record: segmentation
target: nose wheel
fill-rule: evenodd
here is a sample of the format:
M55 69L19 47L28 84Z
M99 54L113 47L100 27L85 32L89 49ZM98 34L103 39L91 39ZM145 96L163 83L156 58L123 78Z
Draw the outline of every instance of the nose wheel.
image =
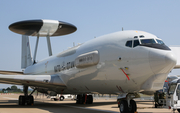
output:
M130 103L128 107L128 101L126 100L121 100L120 103L119 107L120 113L135 113L137 110L136 102L134 100L130 100Z

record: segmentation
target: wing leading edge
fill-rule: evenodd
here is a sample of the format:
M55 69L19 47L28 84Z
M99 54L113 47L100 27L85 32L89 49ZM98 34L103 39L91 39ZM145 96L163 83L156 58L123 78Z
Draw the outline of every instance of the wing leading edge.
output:
M57 75L0 75L0 83L10 84L23 85L38 87L46 88L50 89L52 88L65 89L66 87L66 86L59 76Z
M7 75L23 75L23 72L15 71L10 71L0 70L0 74Z

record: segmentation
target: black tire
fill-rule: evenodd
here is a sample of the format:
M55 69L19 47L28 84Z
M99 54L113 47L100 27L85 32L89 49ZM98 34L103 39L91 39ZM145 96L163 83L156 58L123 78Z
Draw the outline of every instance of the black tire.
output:
M34 103L34 98L31 94L29 97L28 95L28 100L27 105L33 105Z
M83 96L81 95L77 95L76 105L77 104L83 104Z
M34 105L34 97L32 96L30 97L31 105Z
M92 95L88 95L87 98L86 104L92 104L93 102L93 96Z
M130 113L133 113L137 111L137 106L135 101L134 100L130 100L130 105L129 109Z
M19 102L18 100L19 105L22 105L22 96L20 94L19 98Z
M180 109L178 109L176 110L180 113Z
M78 95L77 94L76 100L76 104L77 104L81 103L79 101L80 96Z
M159 105L155 104L155 108L159 107L157 106Z
M27 97L27 105L33 105L34 103L34 99L32 95L31 95Z
M28 96L27 99L27 105L31 105L30 98L30 96Z
M128 113L128 104L126 100L122 100L120 103L120 108L119 106L120 113Z
M60 96L59 100L62 101L64 100L64 96Z
M25 105L25 96L21 95L19 97L19 105Z
M82 99L81 105L82 104L84 104L85 100L85 96L87 95L83 94ZM87 99L86 98L86 100L87 100Z

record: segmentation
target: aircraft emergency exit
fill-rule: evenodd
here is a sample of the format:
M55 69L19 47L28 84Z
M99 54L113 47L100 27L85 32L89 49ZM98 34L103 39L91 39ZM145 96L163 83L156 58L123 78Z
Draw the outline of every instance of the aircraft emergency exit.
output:
M28 94L28 87L31 87L39 92L45 93L49 95L64 94L76 94L77 98L76 103L81 104L85 102L90 104L93 103L93 98L91 94L95 93L108 94L118 94L122 99L120 102L120 112L125 113L130 112L134 113L137 109L135 101L132 99L138 97L139 92L146 94L152 94L153 92L162 88L169 72L175 67L179 65L176 62L176 58L169 47L159 38L152 34L142 31L131 30L127 31L120 31L95 38L82 44L80 44L56 55L52 55L50 40L50 36L60 36L75 32L77 28L73 25L68 23L52 20L28 20L14 23L9 26L10 30L16 33L22 34L22 69L24 69L23 75L0 75L0 82L4 83L22 85L24 86L24 95L19 97L19 105L31 105L34 101L32 94ZM47 37L47 41L49 54L50 57L36 63L36 56L39 37ZM34 55L32 58L29 40L29 36L37 36L37 40Z

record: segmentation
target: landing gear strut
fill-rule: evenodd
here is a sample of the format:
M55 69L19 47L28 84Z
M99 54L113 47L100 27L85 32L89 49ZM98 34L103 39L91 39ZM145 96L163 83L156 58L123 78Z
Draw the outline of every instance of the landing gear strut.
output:
M93 102L93 96L91 95L84 95L86 94L80 95L81 94L77 95L76 104L92 104Z
M19 105L27 105L25 104L29 105L33 105L34 103L34 99L32 95L32 93L36 90L35 88L29 96L28 93L28 86L23 86L23 89L24 95L20 95L19 98Z

